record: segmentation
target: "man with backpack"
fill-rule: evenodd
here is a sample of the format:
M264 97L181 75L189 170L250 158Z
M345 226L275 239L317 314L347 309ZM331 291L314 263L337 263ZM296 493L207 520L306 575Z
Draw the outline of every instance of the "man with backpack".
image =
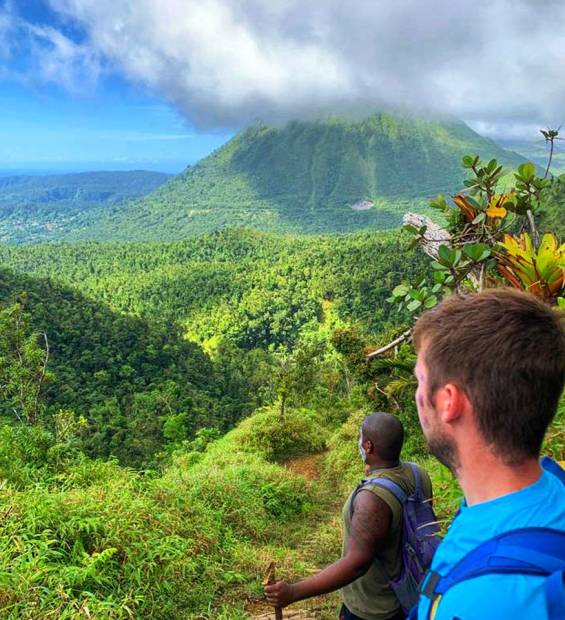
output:
M343 552L340 559L313 576L294 584L281 581L264 589L268 602L279 608L300 600L341 589L343 602L339 620L403 620L410 605L404 600L406 596L418 598L415 581L422 577L424 570L420 565L431 559L431 554L436 545L434 535L437 529L431 506L431 484L428 474L418 466L400 461L400 454L404 439L404 430L397 417L384 413L375 413L364 420L360 431L359 450L368 472L365 478L352 493L343 508L344 531ZM420 571L416 576L406 569L404 547L412 550ZM409 529L414 537L405 545L404 534ZM405 516L410 516L410 523L406 522Z
M418 358L415 372L418 382L416 397L419 419L431 452L456 475L464 494L462 505L433 559L432 567L422 583L419 603L409 617L421 620L499 620L504 619L565 620L565 472L551 459L539 459L544 434L555 415L565 380L565 334L561 316L529 293L495 289L472 295L454 295L420 317L413 332Z

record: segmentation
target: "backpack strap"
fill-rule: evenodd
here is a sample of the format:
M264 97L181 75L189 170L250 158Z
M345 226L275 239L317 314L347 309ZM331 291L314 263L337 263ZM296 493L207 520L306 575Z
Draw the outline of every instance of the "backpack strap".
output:
M369 486L376 486L387 489L392 494L402 507L406 501L408 496L398 484L386 478L369 478L361 481L355 490L351 499L350 506L350 518L353 514L354 510L354 502L355 498L360 491Z
M545 593L549 620L557 620L565 618L565 570L553 572L547 579L545 585Z
M565 570L565 532L541 527L519 529L504 533L484 542L459 561L445 577L434 571L429 571L421 586L421 593L432 600L443 595L452 587L464 581L490 574L517 574L546 577L545 590L549 616L550 620L565 618L562 612L565 608L565 588L563 581Z
M421 472L419 468L416 464L411 462L407 462L407 464L411 470L413 474L415 482L415 490L414 495L420 500L423 496L423 484Z
M377 486L385 489L392 493L399 503L403 506L406 501L408 496L400 486L396 483L389 479L385 478L371 478L363 481L362 486L357 490L361 490L367 486Z
M544 456L540 461L541 466L547 471L555 475L565 486L565 470L555 461L548 456Z

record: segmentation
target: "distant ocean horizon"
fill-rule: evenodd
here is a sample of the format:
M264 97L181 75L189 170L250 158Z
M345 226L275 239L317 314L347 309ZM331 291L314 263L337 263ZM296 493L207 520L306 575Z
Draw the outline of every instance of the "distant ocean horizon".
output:
M0 163L0 177L15 176L42 176L68 174L86 172L113 171L118 172L138 170L167 173L165 174L177 174L183 171L187 166L195 162L169 162L159 163L137 162L120 164L115 162L86 162L74 163L70 162L56 165L50 164L32 163L16 166Z

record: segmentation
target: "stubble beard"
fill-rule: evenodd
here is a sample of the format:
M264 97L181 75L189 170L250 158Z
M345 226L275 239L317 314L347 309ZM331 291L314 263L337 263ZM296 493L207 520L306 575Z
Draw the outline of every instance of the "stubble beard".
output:
M436 430L426 438L429 452L441 463L449 469L454 475L459 466L459 459L458 450L455 442L440 431Z

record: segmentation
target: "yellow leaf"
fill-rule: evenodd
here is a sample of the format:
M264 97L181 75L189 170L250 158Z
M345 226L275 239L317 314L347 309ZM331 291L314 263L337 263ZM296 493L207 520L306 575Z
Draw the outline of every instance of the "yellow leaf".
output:
M504 207L500 207L491 205L486 211L487 216L493 218L502 218L506 216L507 212L507 211Z
M498 194L493 196L486 211L487 216L493 218L503 218L507 215L507 211L504 205L509 202L511 202L513 198L513 194Z

